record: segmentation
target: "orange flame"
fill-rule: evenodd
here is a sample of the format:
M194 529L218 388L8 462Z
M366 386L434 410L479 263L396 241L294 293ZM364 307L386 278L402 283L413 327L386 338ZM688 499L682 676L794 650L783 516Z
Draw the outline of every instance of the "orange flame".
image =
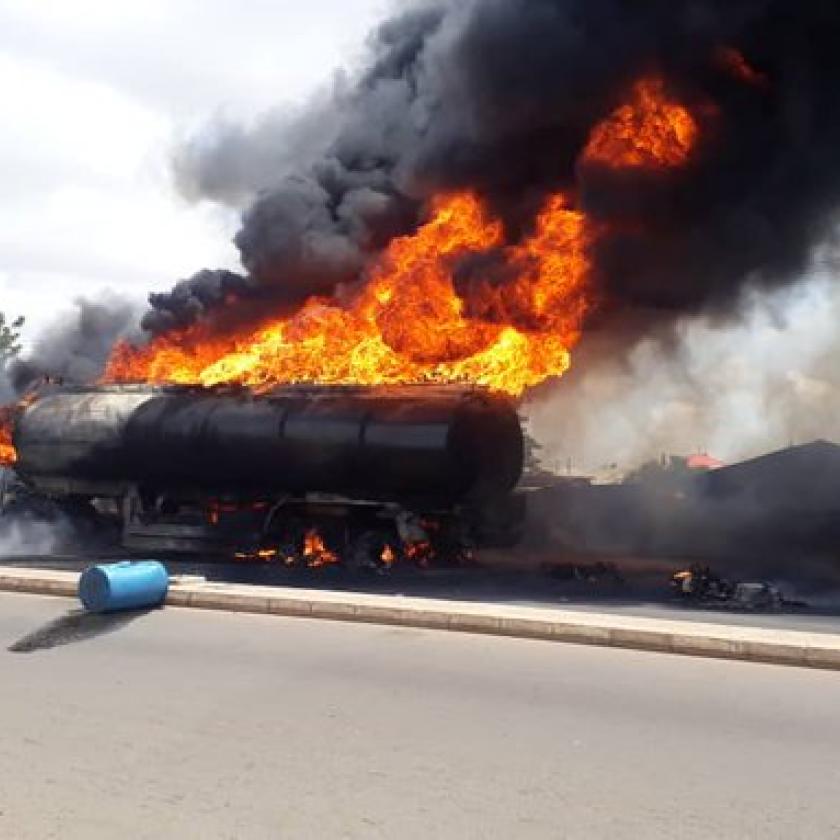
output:
M103 379L107 382L146 381L150 382L213 385L232 383L263 389L286 383L358 384L362 385L460 382L482 385L514 395L566 371L584 319L593 302L589 251L597 232L566 194L550 195L536 220L533 232L518 244L506 244L502 222L489 216L478 195L465 192L441 196L432 202L430 217L413 235L396 238L368 269L362 285L352 296L311 298L290 316L266 318L235 333L220 333L205 322L155 338L143 348L120 342L114 349ZM636 82L630 100L594 128L582 156L583 162L616 167L674 167L686 162L696 142L699 127L687 108L667 98L662 80L651 77ZM472 277L465 265L487 264L484 276Z
M630 101L622 105L594 128L583 153L583 162L597 164L613 168L667 168L680 166L686 163L697 140L698 126L690 111L667 97L662 79L645 77L634 85Z
M251 552L240 551L234 552L234 559L242 561L258 561L269 562L277 559L279 553L277 549L273 548L261 548Z
M339 561L338 555L328 549L323 539L316 529L312 528L305 533L304 539L303 556L308 566L312 568L338 563Z
M755 69L749 64L743 54L735 48L725 46L717 49L715 53L715 60L718 66L745 83L759 87L766 86L769 77Z
M363 289L347 303L332 299L311 297L294 315L266 322L255 330L232 336L213 336L203 324L156 339L141 349L124 343L117 345L106 369L105 382L138 381L214 384L236 383L263 389L281 383L397 384L415 382L470 382L516 395L551 376L562 374L569 366L569 348L576 343L588 305L589 245L592 237L582 213L570 208L565 195L555 195L546 203L532 236L517 246L504 246L502 223L488 218L479 199L470 192L445 196L434 202L431 218L413 235L394 239L370 271ZM467 256L496 254L501 271L515 278L498 285L484 279L457 293L453 277L458 260Z
M5 406L0 408L0 466L11 466L16 462L17 458L15 449L12 442L12 433L16 406Z
M407 542L404 549L406 558L413 561L422 567L426 567L435 556L435 552L432 543L428 541Z
M392 547L386 544L383 549L380 556L380 560L385 567L389 568L393 566L397 559L396 554Z

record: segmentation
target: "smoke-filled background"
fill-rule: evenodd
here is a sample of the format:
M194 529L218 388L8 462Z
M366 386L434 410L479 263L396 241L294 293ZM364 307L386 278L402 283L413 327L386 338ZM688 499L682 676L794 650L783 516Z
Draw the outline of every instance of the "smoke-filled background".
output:
M593 251L596 305L566 381L536 393L530 412L548 458L592 468L611 460L629 464L664 450L706 448L726 459L835 431L830 361L835 351L830 313L837 310L832 261L814 259L833 234L840 183L840 112L833 106L840 81L840 7L820 0L720 2L700 0L630 4L616 0L455 0L405 4L371 34L364 66L335 76L332 93L319 95L308 107L275 109L248 125L217 118L173 152L173 173L178 190L190 200L244 211L235 240L244 271L204 270L153 296L140 324L151 335L206 319L242 323L269 307L288 310L312 293L328 294L363 280L365 265L393 236L416 229L432 196L451 190L472 189L504 220L508 242L526 235L545 196L567 190L601 231ZM613 171L580 158L593 126L625 101L635 81L652 73L663 78L667 93L692 111L700 130L697 153L679 171ZM93 373L114 337L129 329L120 311L97 321L102 341L70 329L59 336L75 363L47 337L11 374L19 388L30 372ZM726 49L738 49L754 74L747 81L720 57ZM497 283L492 262L481 267Z
M629 344L623 353L610 336L594 335L580 347L573 370L557 386L540 394L528 407L532 434L544 445L540 454L546 467L607 478L666 453L706 452L728 462L820 438L840 441L840 381L838 377L840 293L832 267L827 265L793 288L768 297L755 295L743 303L740 321L722 326L704 315L681 319L665 334Z

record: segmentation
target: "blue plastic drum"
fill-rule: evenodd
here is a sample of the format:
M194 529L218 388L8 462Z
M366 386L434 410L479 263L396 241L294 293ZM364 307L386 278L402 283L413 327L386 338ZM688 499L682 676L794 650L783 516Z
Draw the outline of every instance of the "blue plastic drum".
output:
M169 577L166 569L161 562L150 560L128 561L90 566L79 576L78 595L86 610L93 612L103 612L136 609L161 605L165 599L169 584Z

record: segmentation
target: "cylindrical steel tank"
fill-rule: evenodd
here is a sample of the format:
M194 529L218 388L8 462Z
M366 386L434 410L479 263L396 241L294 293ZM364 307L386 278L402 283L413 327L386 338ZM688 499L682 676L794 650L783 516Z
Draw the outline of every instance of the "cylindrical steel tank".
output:
M20 475L38 490L54 494L115 494L130 484L160 492L182 489L212 493L329 493L364 499L432 498L451 503L497 496L511 490L521 475L523 456L522 430L513 404L503 397L469 386L417 386L393 387L288 386L260 396L244 389L207 389L188 387L114 386L91 388L62 388L42 394L18 419L14 433Z

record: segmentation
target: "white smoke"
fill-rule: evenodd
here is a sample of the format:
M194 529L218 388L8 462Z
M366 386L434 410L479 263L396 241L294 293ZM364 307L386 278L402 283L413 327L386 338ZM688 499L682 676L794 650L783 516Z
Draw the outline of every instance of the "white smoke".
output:
M669 342L651 338L631 345L623 352L607 339L608 350L577 354L585 361L548 393L527 406L532 432L543 446L540 456L547 467L582 473L596 472L614 464L623 471L664 453L681 454L703 451L729 462L820 437L840 442L840 289L834 281L832 264L824 259L817 271L801 285L770 297L755 295L747 300L741 320L723 325L708 317L687 318L678 322Z
M0 522L0 563L4 557L39 556L55 554L69 539L71 532L69 526L63 522L52 523L15 518Z

